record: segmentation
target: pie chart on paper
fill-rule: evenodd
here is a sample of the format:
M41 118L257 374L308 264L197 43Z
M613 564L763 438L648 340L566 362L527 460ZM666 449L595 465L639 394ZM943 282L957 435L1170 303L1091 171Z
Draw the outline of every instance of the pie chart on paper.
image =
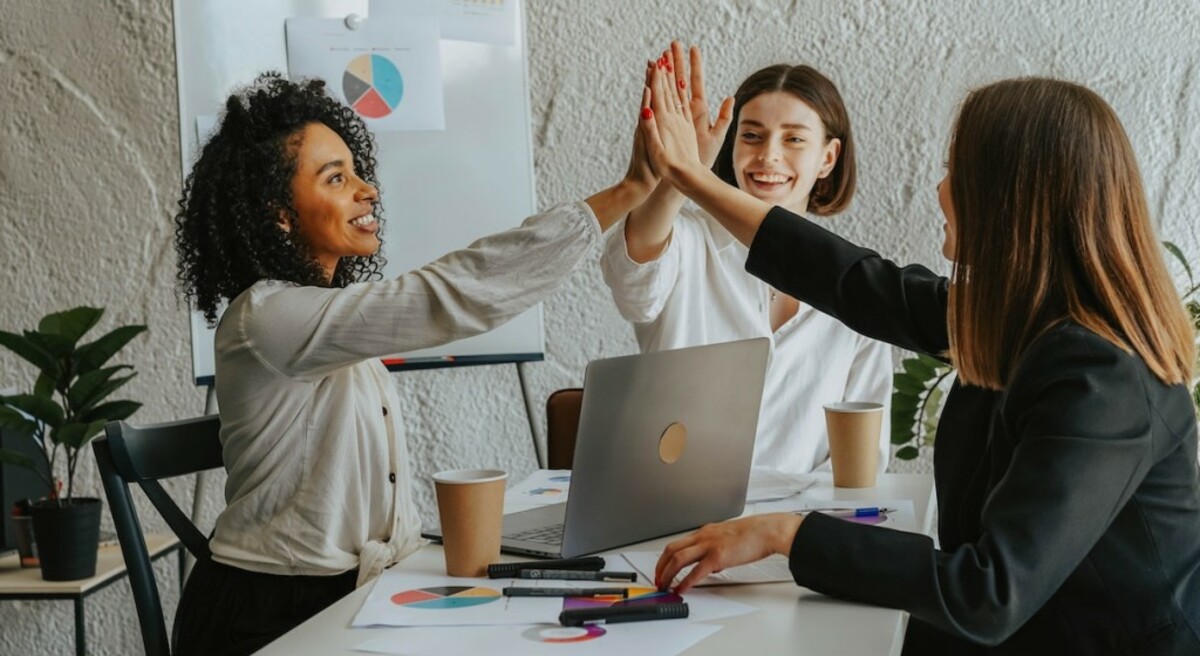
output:
M411 608L444 610L474 606L494 602L500 599L501 593L494 589L482 587L454 586L444 586L407 590L391 596L391 600L394 604Z
M345 70L342 83L344 96L353 109L363 116L369 118L383 118L392 113L401 102L404 91L403 77L394 63L385 56L377 54L363 54L350 61Z

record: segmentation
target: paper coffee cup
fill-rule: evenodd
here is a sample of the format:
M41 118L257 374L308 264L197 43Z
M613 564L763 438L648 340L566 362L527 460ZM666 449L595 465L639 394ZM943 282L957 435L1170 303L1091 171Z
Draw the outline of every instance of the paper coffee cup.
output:
M860 488L874 487L876 478L883 405L871 402L840 402L824 405L834 487Z
M439 472L433 475L441 526L447 575L459 577L485 577L487 565L499 559L506 475L502 470L479 469L464 469Z

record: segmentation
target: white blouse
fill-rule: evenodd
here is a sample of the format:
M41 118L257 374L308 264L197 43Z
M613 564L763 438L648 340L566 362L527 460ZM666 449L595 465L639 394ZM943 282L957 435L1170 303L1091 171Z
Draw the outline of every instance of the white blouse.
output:
M211 547L215 561L251 571L290 575L333 575L359 567L359 585L422 546L419 517L410 491L411 471L395 386L379 357L443 344L492 329L546 298L601 239L597 220L585 202L561 205L526 220L521 226L483 239L394 280L360 283L337 289L303 286L275 281L260 281L233 300L215 332L216 390L220 410L227 506L217 520Z
M600 267L621 315L632 324L642 352L671 349L765 336L772 339L755 447L753 465L792 474L830 468L823 404L839 401L871 401L885 405L879 445L879 471L886 469L890 456L890 402L893 366L890 346L857 334L833 318L802 303L797 314L772 333L770 322L770 286L745 271L748 249L707 213L688 202L675 220L670 242L659 259L637 264L628 256L624 220L610 229Z

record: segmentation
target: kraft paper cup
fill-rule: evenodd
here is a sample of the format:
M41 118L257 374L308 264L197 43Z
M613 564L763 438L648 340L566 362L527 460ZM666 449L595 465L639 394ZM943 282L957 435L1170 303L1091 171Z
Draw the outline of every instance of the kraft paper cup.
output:
M439 472L433 476L441 525L447 574L456 577L485 577L487 565L499 559L506 475L505 471L486 469L464 469Z
M866 488L875 486L878 461L879 445L883 405L871 402L840 402L824 405L834 486L850 488Z

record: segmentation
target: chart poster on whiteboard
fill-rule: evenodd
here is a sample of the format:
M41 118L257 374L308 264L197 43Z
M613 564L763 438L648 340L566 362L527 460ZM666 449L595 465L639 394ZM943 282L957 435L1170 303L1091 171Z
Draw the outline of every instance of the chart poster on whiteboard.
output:
M343 19L291 18L286 21L286 39L289 76L293 79L301 77L318 77L324 79L332 92L363 117L368 126L375 132L397 131L445 130L445 123L439 40L440 27L436 18L416 17L403 20L367 19L351 29Z
M509 46L515 45L518 26L516 0L370 0L369 15L373 18L384 18L422 16L439 18L442 39L469 41Z

